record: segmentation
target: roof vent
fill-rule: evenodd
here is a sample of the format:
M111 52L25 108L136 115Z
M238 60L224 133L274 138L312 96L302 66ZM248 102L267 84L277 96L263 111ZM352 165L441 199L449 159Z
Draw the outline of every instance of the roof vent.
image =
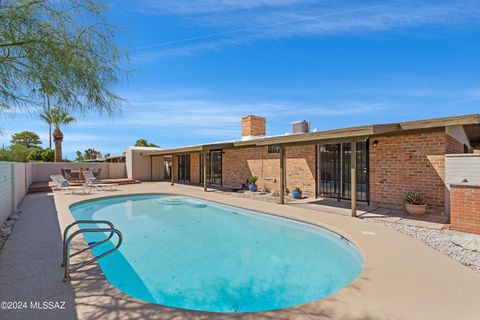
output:
M292 122L292 133L296 134L299 133L307 133L309 132L310 124L305 120L301 120L303 121L298 121Z

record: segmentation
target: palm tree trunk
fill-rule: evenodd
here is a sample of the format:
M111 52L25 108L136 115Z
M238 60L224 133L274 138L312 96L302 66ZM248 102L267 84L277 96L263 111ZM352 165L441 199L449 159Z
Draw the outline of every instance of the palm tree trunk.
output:
M55 162L62 162L62 146L63 134L59 128L56 128L53 134L55 145Z

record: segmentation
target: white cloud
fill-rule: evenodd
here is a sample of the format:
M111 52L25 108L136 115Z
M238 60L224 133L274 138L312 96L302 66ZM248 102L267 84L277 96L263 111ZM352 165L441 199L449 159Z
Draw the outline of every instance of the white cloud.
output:
M170 94L163 98L161 93L146 93L138 92L127 96L130 104L117 119L100 119L96 121L79 121L77 126L88 128L107 126L122 127L125 131L134 130L140 128L168 134L175 132L193 134L197 137L232 139L240 137L241 127L241 117L248 114L255 114L264 116L278 123L288 126L289 122L301 117L313 120L317 117L326 116L336 116L373 114L390 109L389 105L379 102L372 103L351 101L333 101L320 104L301 104L289 101L280 102L255 100L251 102L237 98L233 101L226 101L218 98L214 99L207 96L196 97L192 95L187 98L181 95L175 98Z
M227 46L233 46L264 39L280 39L297 36L311 37L344 33L358 33L382 31L396 31L424 25L434 25L451 26L478 22L477 18L480 13L480 3L476 1L449 1L441 0L425 2L411 1L397 1L362 4L357 1L337 1L333 2L321 1L269 0L247 1L234 0L180 1L167 0L165 1L144 1L140 7L145 12L152 14L176 16L187 26L193 29L211 30L209 32L197 34L190 37L174 39L151 44L138 48L139 53L134 54L135 59L147 61L170 55L189 55L206 50L217 50Z
M201 14L222 12L242 10L246 10L265 7L281 7L295 4L308 3L313 1L311 0L186 0L144 0L143 3L139 10L146 13L155 14L186 15L192 15Z

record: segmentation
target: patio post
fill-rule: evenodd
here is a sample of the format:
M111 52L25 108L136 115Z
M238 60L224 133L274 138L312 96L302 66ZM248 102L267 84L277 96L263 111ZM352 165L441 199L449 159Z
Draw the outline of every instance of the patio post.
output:
M174 186L174 155L172 155L171 160L172 163L171 164L170 174L171 178L171 186Z
M207 155L205 152L203 155L203 178L204 190L206 193L207 189Z
M285 153L284 146L280 146L280 204L284 204L285 184Z
M357 191L356 184L356 141L352 141L351 144L351 214L352 218L357 216L356 211L356 200L357 196L356 191Z

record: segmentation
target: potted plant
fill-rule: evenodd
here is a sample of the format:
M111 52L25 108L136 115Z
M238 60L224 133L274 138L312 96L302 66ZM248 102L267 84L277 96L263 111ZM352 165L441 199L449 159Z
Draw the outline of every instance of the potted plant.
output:
M250 176L248 179L249 185L249 189L252 193L253 192L257 191L257 188L256 183L258 179L258 177L256 176Z
M299 187L295 187L292 192L292 195L294 199L301 199L302 197L302 192L300 188Z
M406 211L410 214L418 215L423 214L425 214L427 206L421 194L413 192L408 192L410 193L407 193L404 200L405 206Z

